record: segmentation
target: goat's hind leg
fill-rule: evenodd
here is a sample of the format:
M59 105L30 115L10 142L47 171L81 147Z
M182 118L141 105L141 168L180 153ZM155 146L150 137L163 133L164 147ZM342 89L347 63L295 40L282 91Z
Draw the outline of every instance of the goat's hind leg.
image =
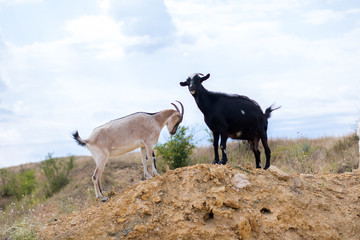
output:
M269 147L266 132L261 138L262 143L265 151L266 159L266 163L264 168L265 170L269 168L270 166L271 151Z
M258 151L258 147L259 139L254 139L253 141L249 141L250 147L252 150L254 154L256 162L256 168L261 168L260 163L261 162L260 158L261 154L259 150Z
M96 197L96 198L100 198L101 197L101 193L99 188L98 187L97 177L98 175L98 168L96 167L92 176L92 180L94 185L94 189Z
M93 156L96 163L96 168L92 177L93 183L94 183L95 193L97 198L101 198L101 201L105 202L108 198L103 195L101 183L101 177L105 167L106 163L108 159L108 154L107 154L104 152L97 151Z
M101 182L101 180L102 174L104 170L105 165L105 163L103 167L100 171L100 172L99 176L97 180L97 184L98 184L101 195L102 195L101 200L102 202L106 202L108 199L108 197L105 197L103 193L103 188Z
M96 168L92 177L93 182L94 184L95 194L97 198L101 198L102 203L103 202L106 202L108 198L103 195L103 193L101 183L101 176L103 172L104 171L99 168L100 167L96 167Z

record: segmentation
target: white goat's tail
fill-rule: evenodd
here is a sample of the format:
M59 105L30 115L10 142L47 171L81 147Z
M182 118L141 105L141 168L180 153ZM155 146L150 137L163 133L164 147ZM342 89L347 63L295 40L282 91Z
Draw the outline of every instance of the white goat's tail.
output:
M87 143L87 142L80 137L77 130L72 134L72 135L76 142L81 146L85 147Z

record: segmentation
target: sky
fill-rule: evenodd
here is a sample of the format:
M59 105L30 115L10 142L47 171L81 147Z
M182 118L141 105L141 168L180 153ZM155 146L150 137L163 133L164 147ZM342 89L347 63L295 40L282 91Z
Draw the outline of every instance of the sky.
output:
M188 89L178 85L193 73L210 73L211 77L202 84L207 90L245 95L257 101L264 110L274 103L282 108L273 112L269 122L268 138L285 138L341 136L354 132L356 123L360 118L360 2L355 0L141 0L0 0L0 168L44 160L50 152L56 157L75 155L90 155L87 149L79 147L70 136L76 128L83 138L87 138L94 128L109 121L138 111L155 112L172 107L171 102L178 100L184 104L185 110L183 125L192 128L198 145L207 144L203 117ZM169 134L163 129L159 142L168 140Z

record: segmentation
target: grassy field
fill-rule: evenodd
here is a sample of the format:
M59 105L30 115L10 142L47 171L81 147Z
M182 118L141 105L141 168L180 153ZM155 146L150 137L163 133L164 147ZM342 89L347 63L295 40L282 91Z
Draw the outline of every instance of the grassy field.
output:
M336 138L332 137L326 137L315 139L299 138L301 139L270 139L269 144L272 153L271 164L289 173L341 173L358 167L358 158L359 154L358 145L358 138L355 133L350 135ZM255 161L254 156L247 142L243 141L235 141L227 144L227 149L229 164L234 165L238 165L251 164L255 167ZM194 152L192 163L210 163L213 158L213 148L209 146L205 147L197 148ZM260 142L259 149L261 152L261 161L264 166L265 160L265 156Z
M96 200L91 179L95 164L91 157L85 156L60 158L53 161L57 162L68 162L73 159L72 166L67 175L67 184L58 191L48 193L49 180L44 173L41 163L28 164L1 170L0 179L1 184L0 211L0 239L37 239L36 230L42 224L56 221L63 215L71 212L78 211L90 205L99 204ZM308 174L321 173L342 173L357 168L359 160L358 138L355 133L342 137L327 137L316 139L270 139L269 144L273 154L271 164L276 166L286 172L294 174L304 173ZM139 152L133 152L114 159L110 159L106 166L102 181L106 191L120 193L128 187L137 183L143 179L143 169ZM227 151L230 165L255 166L255 162L253 154L249 147L247 142L236 141L228 143ZM196 147L191 157L191 164L211 163L214 159L212 146ZM23 182L29 182L34 184L22 186L26 191L20 196L16 197L10 194L5 194L4 187L11 182L10 173L14 180L19 179ZM168 169L162 162L162 158L158 158L158 166L160 174ZM262 166L265 162L264 152L260 144ZM34 179L31 179L32 174L20 175L28 170L34 173Z

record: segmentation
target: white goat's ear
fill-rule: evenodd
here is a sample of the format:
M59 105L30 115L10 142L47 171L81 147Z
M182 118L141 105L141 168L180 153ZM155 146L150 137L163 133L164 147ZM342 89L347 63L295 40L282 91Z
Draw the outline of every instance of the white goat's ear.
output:
M205 75L207 76L201 77L201 82L205 81L206 80L210 77L210 74Z
M188 86L188 85L187 81L183 81L185 82L180 82L180 85L184 87L184 86Z

